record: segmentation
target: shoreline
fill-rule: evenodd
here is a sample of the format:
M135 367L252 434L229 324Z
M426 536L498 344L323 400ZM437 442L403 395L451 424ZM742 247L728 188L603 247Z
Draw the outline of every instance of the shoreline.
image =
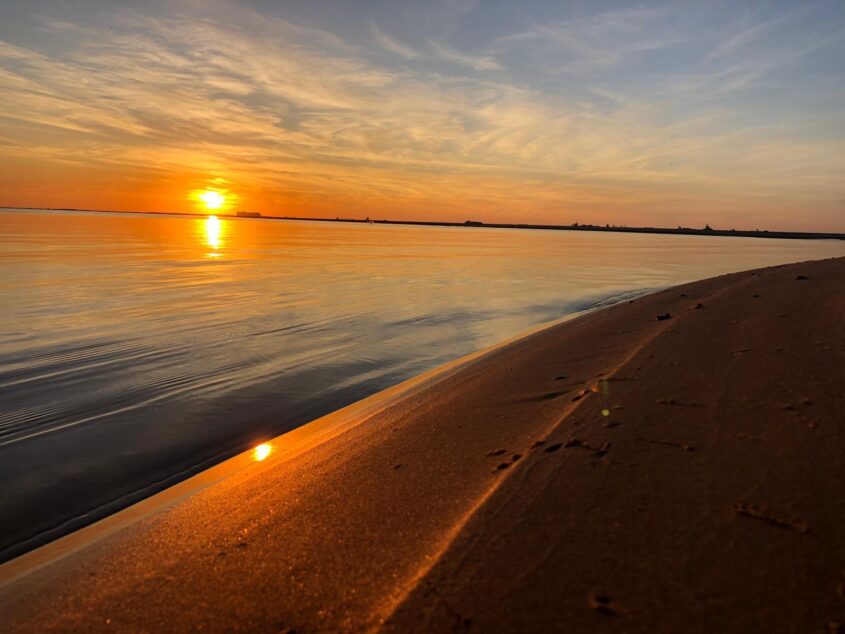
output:
M271 444L276 462L305 451L354 426L365 424L368 418L386 409L398 401L412 397L416 391L430 388L457 372L463 371L474 362L502 348L561 324L585 317L621 302L659 292L664 289L650 289L637 292L631 291L596 301L594 306L533 327L505 340L447 362L279 435L267 439L263 444ZM0 563L0 594L7 585L19 582L26 577L133 524L171 507L199 492L254 465L254 447L238 453L87 525L60 536ZM612 298L623 297L607 304Z
M11 211L51 211L151 215L188 217L195 216L202 217L213 215L229 219L248 220L272 220L363 224L446 227L457 227L481 229L498 229L595 232L664 235L682 235L712 237L739 237L810 240L845 240L845 233L831 232L805 232L772 230L700 229L685 227L672 228L668 227L648 227L606 226L576 223L572 225L505 223L490 223L470 220L463 222L372 219L340 218L265 215L253 216L240 216L236 213L142 211L59 208L5 207L0 206L0 210Z
M412 386L361 417L367 424L327 428L320 441L239 470L168 507L13 580L9 562L0 567L0 616L13 632L65 628L147 630L199 627L258 629L436 631L453 628L523 630L729 631L820 630L844 620L845 604L837 590L845 580L845 507L837 483L845 481L844 377L845 257L741 272L677 286L557 323L480 353L433 380Z

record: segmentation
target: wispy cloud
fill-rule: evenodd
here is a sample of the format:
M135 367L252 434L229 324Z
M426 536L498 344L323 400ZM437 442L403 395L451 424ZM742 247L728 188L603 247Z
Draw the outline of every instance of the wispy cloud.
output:
M808 5L799 5L784 13L763 21L755 20L753 16L748 16L736 26L732 25L730 34L718 42L708 55L709 58L716 58L734 54L758 41L764 36L793 21L800 16L807 14Z
M492 54L485 54L475 55L457 50L441 42L431 39L427 40L423 48L415 48L401 42L382 31L375 22L370 22L370 31L373 41L384 51L390 54L396 55L405 60L414 60L437 61L461 65L479 71L496 70L502 68Z
M592 70L632 61L630 56L681 44L690 35L677 32L664 24L668 10L664 7L636 7L628 9L607 11L592 15L547 22L526 15L527 29L498 38L498 46L506 51L517 46L529 51L537 62L544 58L551 68L569 70Z
M401 43L382 31L375 22L370 22L370 31L375 42L386 51L399 56L405 59L419 59L424 57L423 53Z
M429 43L437 59L448 62L464 65L473 69L480 71L499 70L501 66L492 54L474 55L461 52L432 40Z

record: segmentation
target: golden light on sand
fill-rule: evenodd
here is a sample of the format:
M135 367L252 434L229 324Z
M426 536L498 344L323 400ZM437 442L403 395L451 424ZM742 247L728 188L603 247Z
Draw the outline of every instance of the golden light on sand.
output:
M225 196L217 191L211 190L207 190L198 194L198 197L208 210L215 210L221 208L225 202Z
M257 461L262 461L266 459L272 452L273 448L271 444L267 443L263 443L253 448L253 458Z
M205 223L205 228L206 240L209 246L216 250L220 247L221 241L221 222L217 217L212 215L206 218Z

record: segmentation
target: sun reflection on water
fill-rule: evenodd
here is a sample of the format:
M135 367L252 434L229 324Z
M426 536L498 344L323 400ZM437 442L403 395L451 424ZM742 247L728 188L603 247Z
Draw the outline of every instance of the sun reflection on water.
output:
M266 459L272 452L273 448L271 444L267 443L263 443L253 448L253 457L255 461L262 461Z
M207 217L204 224L206 242L212 249L217 250L221 247L222 240L221 236L222 232L222 224L218 217L213 215Z

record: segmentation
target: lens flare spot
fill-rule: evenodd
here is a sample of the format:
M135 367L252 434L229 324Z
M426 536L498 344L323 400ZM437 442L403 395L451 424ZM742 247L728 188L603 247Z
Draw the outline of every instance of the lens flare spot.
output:
M602 416L606 417L610 415L610 410L608 409L602 409Z
M271 444L267 443L263 443L253 448L253 458L257 461L262 461L266 459L272 452L273 448Z

